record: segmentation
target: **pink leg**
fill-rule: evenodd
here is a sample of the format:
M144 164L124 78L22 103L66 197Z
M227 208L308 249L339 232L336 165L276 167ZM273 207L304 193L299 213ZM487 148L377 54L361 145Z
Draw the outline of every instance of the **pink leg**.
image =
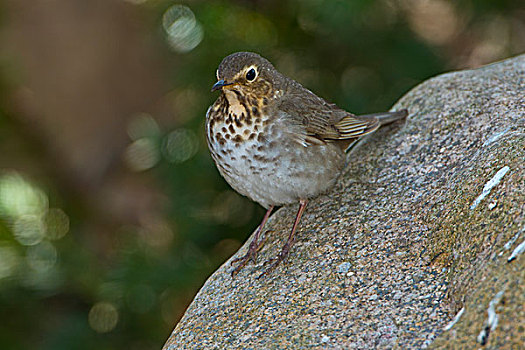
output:
M265 225L274 207L275 206L270 206L266 212L261 223L257 229L255 235L249 246L248 252L243 256L239 258L232 260L231 264L239 262L237 266L232 272L232 277L236 275L249 261L255 262L256 255L260 247L261 242L259 242L259 237L262 232Z
M277 267L281 262L285 260L289 253L291 247L295 239L295 233L302 215L305 209L308 202L307 200L301 200L299 209L296 216L294 224L292 230L289 235L287 240L277 257L269 260L264 264L270 264L270 267L257 278L259 278L266 274L267 274Z

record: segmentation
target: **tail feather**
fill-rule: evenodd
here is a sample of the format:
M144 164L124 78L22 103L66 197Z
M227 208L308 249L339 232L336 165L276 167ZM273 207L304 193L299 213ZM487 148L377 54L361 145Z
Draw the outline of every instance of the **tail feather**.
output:
M405 108L401 110L392 112L384 112L371 114L361 115L357 116L357 119L366 121L367 120L372 120L377 119L381 126L385 125L407 117L408 112Z
M405 109L397 111L369 114L345 118L335 125L335 126L339 132L339 137L333 140L340 148L346 152L350 150L359 138L375 131L381 126L388 124L407 117L408 113L409 112Z

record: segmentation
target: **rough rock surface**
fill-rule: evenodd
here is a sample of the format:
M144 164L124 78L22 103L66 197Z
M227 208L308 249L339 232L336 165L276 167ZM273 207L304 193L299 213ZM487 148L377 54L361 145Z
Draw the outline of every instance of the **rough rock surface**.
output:
M409 108L408 121L384 128L361 142L348 156L349 164L334 191L309 203L288 261L263 278L256 279L264 269L261 263L277 254L290 229L297 208L285 207L273 215L267 225L267 241L255 265L248 265L232 280L229 260L210 277L173 331L163 349L336 349L395 348L399 349L458 348L514 349L525 344L525 253L524 217L525 197L525 55L478 69L445 74L424 82L401 99L394 108ZM457 323L448 323L459 313ZM246 245L235 256L245 254Z

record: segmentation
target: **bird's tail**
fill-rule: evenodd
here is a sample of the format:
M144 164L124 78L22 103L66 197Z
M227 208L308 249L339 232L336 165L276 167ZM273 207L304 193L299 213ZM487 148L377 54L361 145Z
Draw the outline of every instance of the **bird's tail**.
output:
M392 112L384 112L371 114L361 115L357 116L358 119L363 120L370 120L377 119L379 123L381 126L389 124L398 120L406 118L408 114L408 112L405 108L401 110Z

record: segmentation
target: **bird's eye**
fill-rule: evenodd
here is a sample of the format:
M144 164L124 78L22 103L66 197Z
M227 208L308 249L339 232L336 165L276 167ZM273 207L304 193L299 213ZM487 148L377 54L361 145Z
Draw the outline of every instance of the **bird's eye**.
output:
M256 77L256 72L254 68L250 68L246 74L246 79L249 81L253 81Z

